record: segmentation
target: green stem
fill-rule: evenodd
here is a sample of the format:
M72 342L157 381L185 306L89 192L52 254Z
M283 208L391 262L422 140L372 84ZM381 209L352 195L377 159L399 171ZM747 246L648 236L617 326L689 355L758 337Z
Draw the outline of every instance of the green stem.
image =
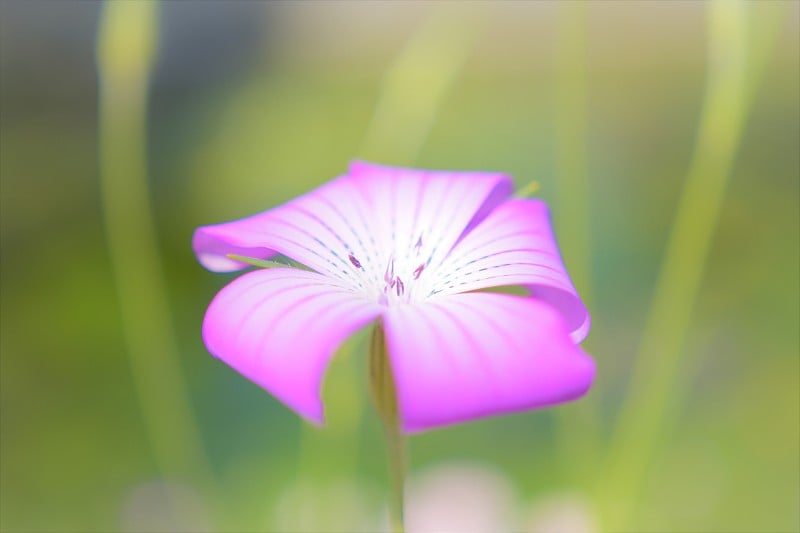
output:
M399 431L396 428L392 429L386 428L387 449L391 484L390 517L391 528L394 533L404 533L404 499L405 477L407 466L407 446L406 437Z
M387 352L384 330L378 323L374 328L371 336L369 359L371 391L375 407L383 423L385 437L387 442L387 456L389 467L391 494L389 507L391 528L394 533L402 533L404 529L403 517L404 513L404 489L407 466L407 453L406 438L401 429L396 389Z

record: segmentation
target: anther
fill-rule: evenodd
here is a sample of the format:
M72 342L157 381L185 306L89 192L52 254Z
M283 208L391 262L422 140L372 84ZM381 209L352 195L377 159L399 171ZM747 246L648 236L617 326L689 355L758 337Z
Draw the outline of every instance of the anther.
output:
M392 257L387 267L384 277L385 282L388 283L393 283L394 275L394 258Z
M351 253L350 255L349 253L349 259L350 261L356 268L363 269L363 268L359 260Z
M396 279L396 292L398 297L403 295L404 293L404 285L402 281L398 276Z
M425 263L421 264L414 270L413 275L413 279L415 280L419 279L420 276L425 266L424 264Z

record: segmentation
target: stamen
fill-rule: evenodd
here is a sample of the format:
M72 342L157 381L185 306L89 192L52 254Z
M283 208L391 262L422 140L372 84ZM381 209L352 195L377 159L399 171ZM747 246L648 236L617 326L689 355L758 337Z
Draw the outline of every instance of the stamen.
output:
M419 279L420 276L423 270L424 270L425 264L420 264L415 270L413 273L413 279L415 280Z
M414 247L415 252L416 252L418 255L422 246L422 236L421 233Z
M349 259L350 261L356 268L363 269L363 268L359 260L351 253L350 255L349 253Z
M404 293L404 285L402 281L398 276L396 279L396 292L398 297L402 296Z
M388 283L392 283L394 278L394 259L393 256L390 260L385 273L384 278L385 282Z

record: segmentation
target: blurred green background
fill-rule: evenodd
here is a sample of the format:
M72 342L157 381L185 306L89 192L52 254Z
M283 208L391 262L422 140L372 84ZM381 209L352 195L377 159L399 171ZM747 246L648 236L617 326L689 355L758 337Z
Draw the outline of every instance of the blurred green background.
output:
M412 437L408 519L409 531L800 531L800 151L800 11L797 2L400 3L390 2L117 2L111 9L94 2L5 2L0 3L1 354L0 527L3 531L374 531L383 528L386 478L381 434L364 393L363 334L346 344L325 382L329 427L311 428L267 394L206 354L199 331L206 305L231 276L209 274L195 262L189 245L193 228L266 210L342 173L352 158L431 168L500 170L513 174L519 186L538 179L541 197L551 202L567 265L589 302L594 326L585 346L598 360L598 379L589 396L575 404L456 426Z

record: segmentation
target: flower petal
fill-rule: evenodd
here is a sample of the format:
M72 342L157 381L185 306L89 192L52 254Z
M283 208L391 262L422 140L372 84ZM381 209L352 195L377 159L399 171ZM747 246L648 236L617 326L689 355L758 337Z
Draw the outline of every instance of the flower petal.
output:
M535 299L488 293L469 293L444 296L425 303L390 307L383 319L387 343L398 394L404 430L413 432L487 416L547 406L575 399L587 391L594 377L594 361L570 340L568 330L560 314L548 304Z
M552 232L547 204L539 200L514 199L504 203L495 209L478 225L462 239L432 276L426 280L425 294L450 294L500 286L523 285L530 288L534 297L545 300L561 312L575 342L580 342L588 333L590 325L590 316L572 283L562 262L556 241Z
M275 268L258 270L243 275L222 289L209 306L203 323L203 338L209 351L249 379L270 392L285 404L313 422L321 423L323 419L320 386L327 363L339 345L350 335L376 318L384 309L353 292L343 284L313 272L294 269Z
M232 271L244 268L249 265L229 259L227 253L263 259L279 253L291 258L317 271L335 278L352 281L357 269L348 257L352 250L369 237L368 223L358 216L364 209L347 176L342 176L284 205L250 217L226 223L198 228L195 232L193 246L199 261L207 268L213 271Z
M426 268L441 261L469 226L473 226L511 193L512 183L509 177L495 173L424 171L386 167L356 161L351 167L349 175L340 177L284 205L244 219L196 229L192 246L200 262L212 271L235 271L249 266L226 257L233 254L265 259L279 252L321 273L348 282L350 286L378 295L382 291L386 268L394 261L396 274L407 281L421 263Z
M381 276L390 259L395 261L394 272L407 281L414 275L414 271L421 265L428 270L442 261L458 239L512 192L513 184L509 177L500 173L449 171L432 171L390 167L358 161L351 164L349 173L364 198L372 232L378 245L377 253L382 260L379 271Z

